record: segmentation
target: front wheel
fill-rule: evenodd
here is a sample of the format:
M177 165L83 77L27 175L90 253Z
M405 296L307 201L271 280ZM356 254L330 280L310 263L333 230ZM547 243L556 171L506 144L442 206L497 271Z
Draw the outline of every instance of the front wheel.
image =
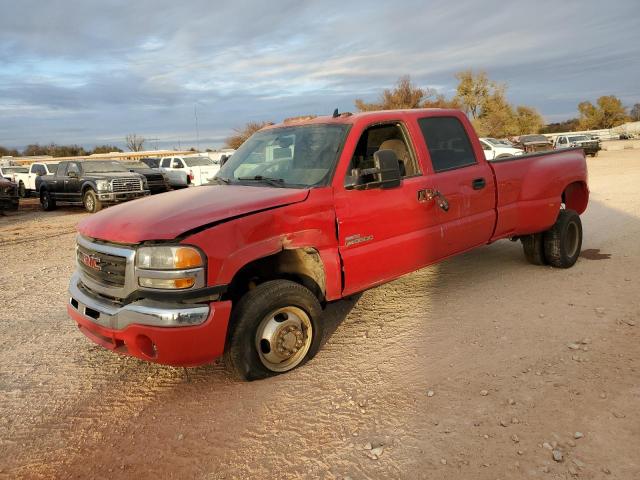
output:
M20 198L25 198L26 196L26 188L23 182L21 180L19 183L18 190L18 194Z
M544 233L544 256L546 260L551 266L559 268L569 268L575 264L580 254L582 242L583 232L580 218L576 211L568 209L559 210L559 214L555 224L549 230Z
M231 372L237 377L244 380L257 380L289 371L303 364L315 355L319 349L322 337L322 325L319 320L321 313L321 306L315 295L307 288L297 283L286 280L276 280L263 283L244 295L232 313L230 338L225 354L225 363Z
M83 204L86 211L90 213L94 213L102 209L102 203L98 199L96 193L92 189L88 189L85 193L83 197Z

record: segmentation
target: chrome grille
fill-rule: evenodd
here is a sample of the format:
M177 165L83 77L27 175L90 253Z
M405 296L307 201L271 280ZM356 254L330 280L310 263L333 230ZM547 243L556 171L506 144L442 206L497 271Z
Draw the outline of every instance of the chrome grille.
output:
M97 251L78 245L77 252L77 259L78 265L82 273L94 281L107 286L114 287L122 287L125 283L126 258Z
M123 178L117 178L112 180L112 192L124 192L137 191L142 190L142 180L137 177L127 177Z

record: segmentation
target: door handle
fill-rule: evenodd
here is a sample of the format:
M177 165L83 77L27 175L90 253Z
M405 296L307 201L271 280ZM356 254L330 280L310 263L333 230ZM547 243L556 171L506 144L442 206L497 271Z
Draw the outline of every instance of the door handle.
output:
M486 182L484 178L481 177L481 178L474 179L472 182L472 186L474 190L478 190L482 189L486 186Z
M437 205L445 212L449 210L449 203L442 193L437 190L433 189L423 189L417 191L417 198L419 202L424 202L436 199L435 200Z

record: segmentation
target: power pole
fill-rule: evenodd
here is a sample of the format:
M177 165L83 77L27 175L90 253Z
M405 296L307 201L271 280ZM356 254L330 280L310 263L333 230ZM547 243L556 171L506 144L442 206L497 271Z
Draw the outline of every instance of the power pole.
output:
M198 152L200 151L199 142L199 128L198 124L197 107L197 102L195 102L194 105L195 129L196 127L196 148Z

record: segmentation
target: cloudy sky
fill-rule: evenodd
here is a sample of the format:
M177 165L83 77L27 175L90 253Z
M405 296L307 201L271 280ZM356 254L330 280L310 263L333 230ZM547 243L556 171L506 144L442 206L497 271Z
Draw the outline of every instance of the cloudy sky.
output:
M383 88L392 86L400 75L409 74L417 85L434 87L449 97L455 90L454 72L469 68L486 70L492 79L508 83L511 102L536 106L549 122L576 116L576 103L607 94L618 95L628 106L640 101L640 0L590 1L461 1L237 0L224 2L207 0L98 0L0 0L0 146L19 147L36 142L78 143L87 146L105 143L122 144L126 133L139 133L161 147L196 146L194 107L197 111L201 148L219 146L232 129L250 120L279 120L294 115L352 110L354 97L374 100Z

